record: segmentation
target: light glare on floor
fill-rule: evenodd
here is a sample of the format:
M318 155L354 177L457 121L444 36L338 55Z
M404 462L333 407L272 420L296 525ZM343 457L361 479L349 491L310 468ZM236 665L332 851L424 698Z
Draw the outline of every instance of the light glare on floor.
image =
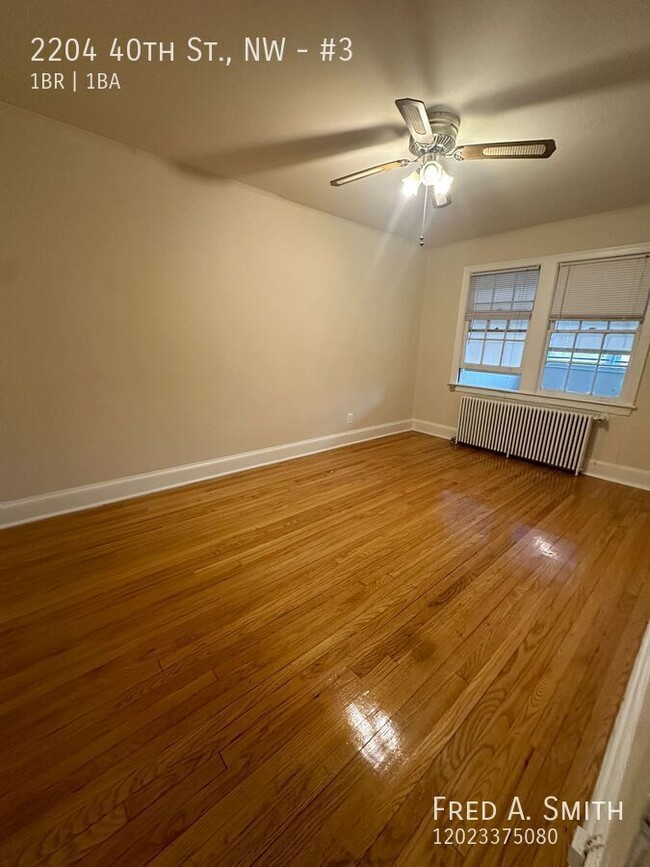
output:
M400 738L398 732L385 712L378 710L363 710L357 703L350 703L345 710L356 741L360 748L360 753L372 767L376 769L380 767L394 754L400 751Z

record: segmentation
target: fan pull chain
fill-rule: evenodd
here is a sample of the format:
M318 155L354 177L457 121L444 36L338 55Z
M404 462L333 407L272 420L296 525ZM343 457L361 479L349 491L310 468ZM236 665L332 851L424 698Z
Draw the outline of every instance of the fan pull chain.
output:
M424 200L422 220L421 231L419 242L420 246L424 246L424 235L426 222L426 218L428 195L428 190L425 186L424 191Z

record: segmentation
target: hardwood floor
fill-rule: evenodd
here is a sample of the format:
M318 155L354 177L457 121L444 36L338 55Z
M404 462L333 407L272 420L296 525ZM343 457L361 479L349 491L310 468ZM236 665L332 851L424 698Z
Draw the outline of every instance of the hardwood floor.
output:
M0 688L2 864L122 865L339 864L390 865L564 865L572 827L542 819L545 795L571 801L588 798L650 610L649 558L650 494L585 477L579 478L463 448L413 432L2 532L2 661ZM434 845L434 828L472 826L433 820L433 796L496 801L500 811L495 827L509 826L503 811L517 794L531 817L530 827L557 828L560 842L554 845Z

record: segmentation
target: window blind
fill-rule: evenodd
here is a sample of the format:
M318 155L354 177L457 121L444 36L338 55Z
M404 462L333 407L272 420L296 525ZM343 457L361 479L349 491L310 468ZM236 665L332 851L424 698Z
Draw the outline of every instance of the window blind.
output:
M504 315L515 315L519 319L529 319L533 309L539 274L539 267L514 270L476 273L471 275L466 314L466 319L504 318Z
M650 270L648 253L643 255L565 263L559 267L551 313L552 318L582 319L587 318L610 319L614 318L643 319L647 307L650 290Z

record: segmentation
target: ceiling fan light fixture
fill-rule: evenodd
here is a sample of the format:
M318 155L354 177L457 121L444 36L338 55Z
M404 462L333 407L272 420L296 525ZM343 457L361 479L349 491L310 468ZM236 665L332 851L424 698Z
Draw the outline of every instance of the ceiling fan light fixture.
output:
M423 165L419 173L421 182L426 186L434 186L439 179L442 171L440 164L435 161L430 161Z
M446 196L449 192L454 180L455 179L442 169L440 175L434 186L435 193L440 196Z
M418 191L420 183L420 174L416 169L402 179L402 192L407 197L414 197Z
M453 178L446 172L438 162L434 161L429 161L420 169L420 179L423 184L428 187L433 187L436 193L443 196L448 193L453 182Z
M432 198L433 203L436 208L440 208L445 207L451 203L451 199L449 195L449 191L440 192L436 187L429 187L429 192Z

